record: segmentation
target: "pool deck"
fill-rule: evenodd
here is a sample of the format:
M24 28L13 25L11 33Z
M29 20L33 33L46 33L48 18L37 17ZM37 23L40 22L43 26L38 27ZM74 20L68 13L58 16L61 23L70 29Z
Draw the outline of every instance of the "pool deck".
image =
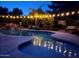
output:
M4 57L10 58L8 57L13 58L21 57L19 58L23 57L21 58L26 57L33 57L29 55L25 55L19 51L17 47L18 47L18 45L24 42L28 41L32 39L32 37L26 36L13 36L5 35L0 33L0 57L4 58L2 57L6 58ZM54 37L58 38L62 40L68 41L76 44L79 45L79 36L74 35L67 33L55 32L55 34L52 34L52 37ZM53 30L52 32L54 32Z
M27 36L15 36L1 35L0 33L0 57L5 57L3 58L8 57L24 57L24 54L23 56L21 52L20 54L20 52L17 47L18 47L18 45L24 42L31 40L31 36L30 38Z
M79 46L79 36L67 33L62 33L64 32L60 33L62 32L54 32L57 34L53 34L52 37L54 37L64 41L73 43Z

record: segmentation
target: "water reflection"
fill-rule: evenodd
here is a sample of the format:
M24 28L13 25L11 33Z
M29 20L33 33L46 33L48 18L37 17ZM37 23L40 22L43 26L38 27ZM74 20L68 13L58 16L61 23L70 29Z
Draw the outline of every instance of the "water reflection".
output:
M38 46L47 48L58 53L62 54L63 56L70 57L78 57L79 51L78 52L79 48L76 48L75 46L65 43L59 41L51 40L47 41L45 40L41 37L32 37L34 38L33 43L34 46ZM74 46L74 50L73 48ZM73 46L73 47L72 48L72 46ZM52 52L51 51L51 53L52 53Z

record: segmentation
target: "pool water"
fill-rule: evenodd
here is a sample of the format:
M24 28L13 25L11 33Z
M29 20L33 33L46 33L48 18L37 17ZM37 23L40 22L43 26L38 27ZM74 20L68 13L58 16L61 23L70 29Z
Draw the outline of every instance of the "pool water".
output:
M31 55L29 56L36 58L34 57L39 58L65 58L63 57L68 58L75 58L79 57L79 47L72 44L59 41L55 40L54 41L54 37L52 40L45 40L39 39L35 39L31 41L23 43L20 45L19 45L18 49L23 53L26 55L29 54L27 55Z
M51 32L39 31L26 30L0 30L1 33L9 35L22 36L28 36L37 35L41 34L42 35L48 35L53 34Z
M23 54L27 56L27 55L31 55L29 56L32 57L36 58L34 57L39 58L78 58L79 56L79 46L77 46L71 43L63 41L61 41L58 39L51 36L53 34L51 32L39 31L24 30L1 30L0 32L4 34L10 35L23 36L29 36L30 37L31 35L32 39L32 40L27 42L21 43L18 47L19 51Z

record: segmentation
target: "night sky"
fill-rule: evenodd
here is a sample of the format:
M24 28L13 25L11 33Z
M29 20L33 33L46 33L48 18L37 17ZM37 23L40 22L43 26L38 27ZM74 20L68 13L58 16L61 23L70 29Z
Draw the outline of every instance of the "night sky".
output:
M47 9L48 11L49 9L47 5L52 3L49 1L0 1L0 6L6 7L10 10L9 11L11 10L11 12L13 8L18 8L22 9L23 13L23 15L28 15L31 10L29 10L30 7L34 9L36 9L41 5L43 4L42 9L45 13Z

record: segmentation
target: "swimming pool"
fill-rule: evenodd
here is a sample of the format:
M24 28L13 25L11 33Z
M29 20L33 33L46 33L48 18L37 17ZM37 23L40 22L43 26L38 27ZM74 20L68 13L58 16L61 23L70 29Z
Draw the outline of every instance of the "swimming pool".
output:
M79 46L77 46L73 44L63 41L58 40L58 39L51 36L52 34L52 32L41 31L37 31L25 30L1 30L1 33L8 35L23 36L30 36L28 37L32 36L34 38L30 41L22 43L17 47L20 52L27 56L28 55L30 55L30 57L35 57L42 58L40 57L44 58L48 58L53 57L51 58L55 57L53 58L62 57L60 58L65 57L67 58L68 57L73 57L71 58L77 57L75 58L79 57ZM54 32L53 34L55 34Z

